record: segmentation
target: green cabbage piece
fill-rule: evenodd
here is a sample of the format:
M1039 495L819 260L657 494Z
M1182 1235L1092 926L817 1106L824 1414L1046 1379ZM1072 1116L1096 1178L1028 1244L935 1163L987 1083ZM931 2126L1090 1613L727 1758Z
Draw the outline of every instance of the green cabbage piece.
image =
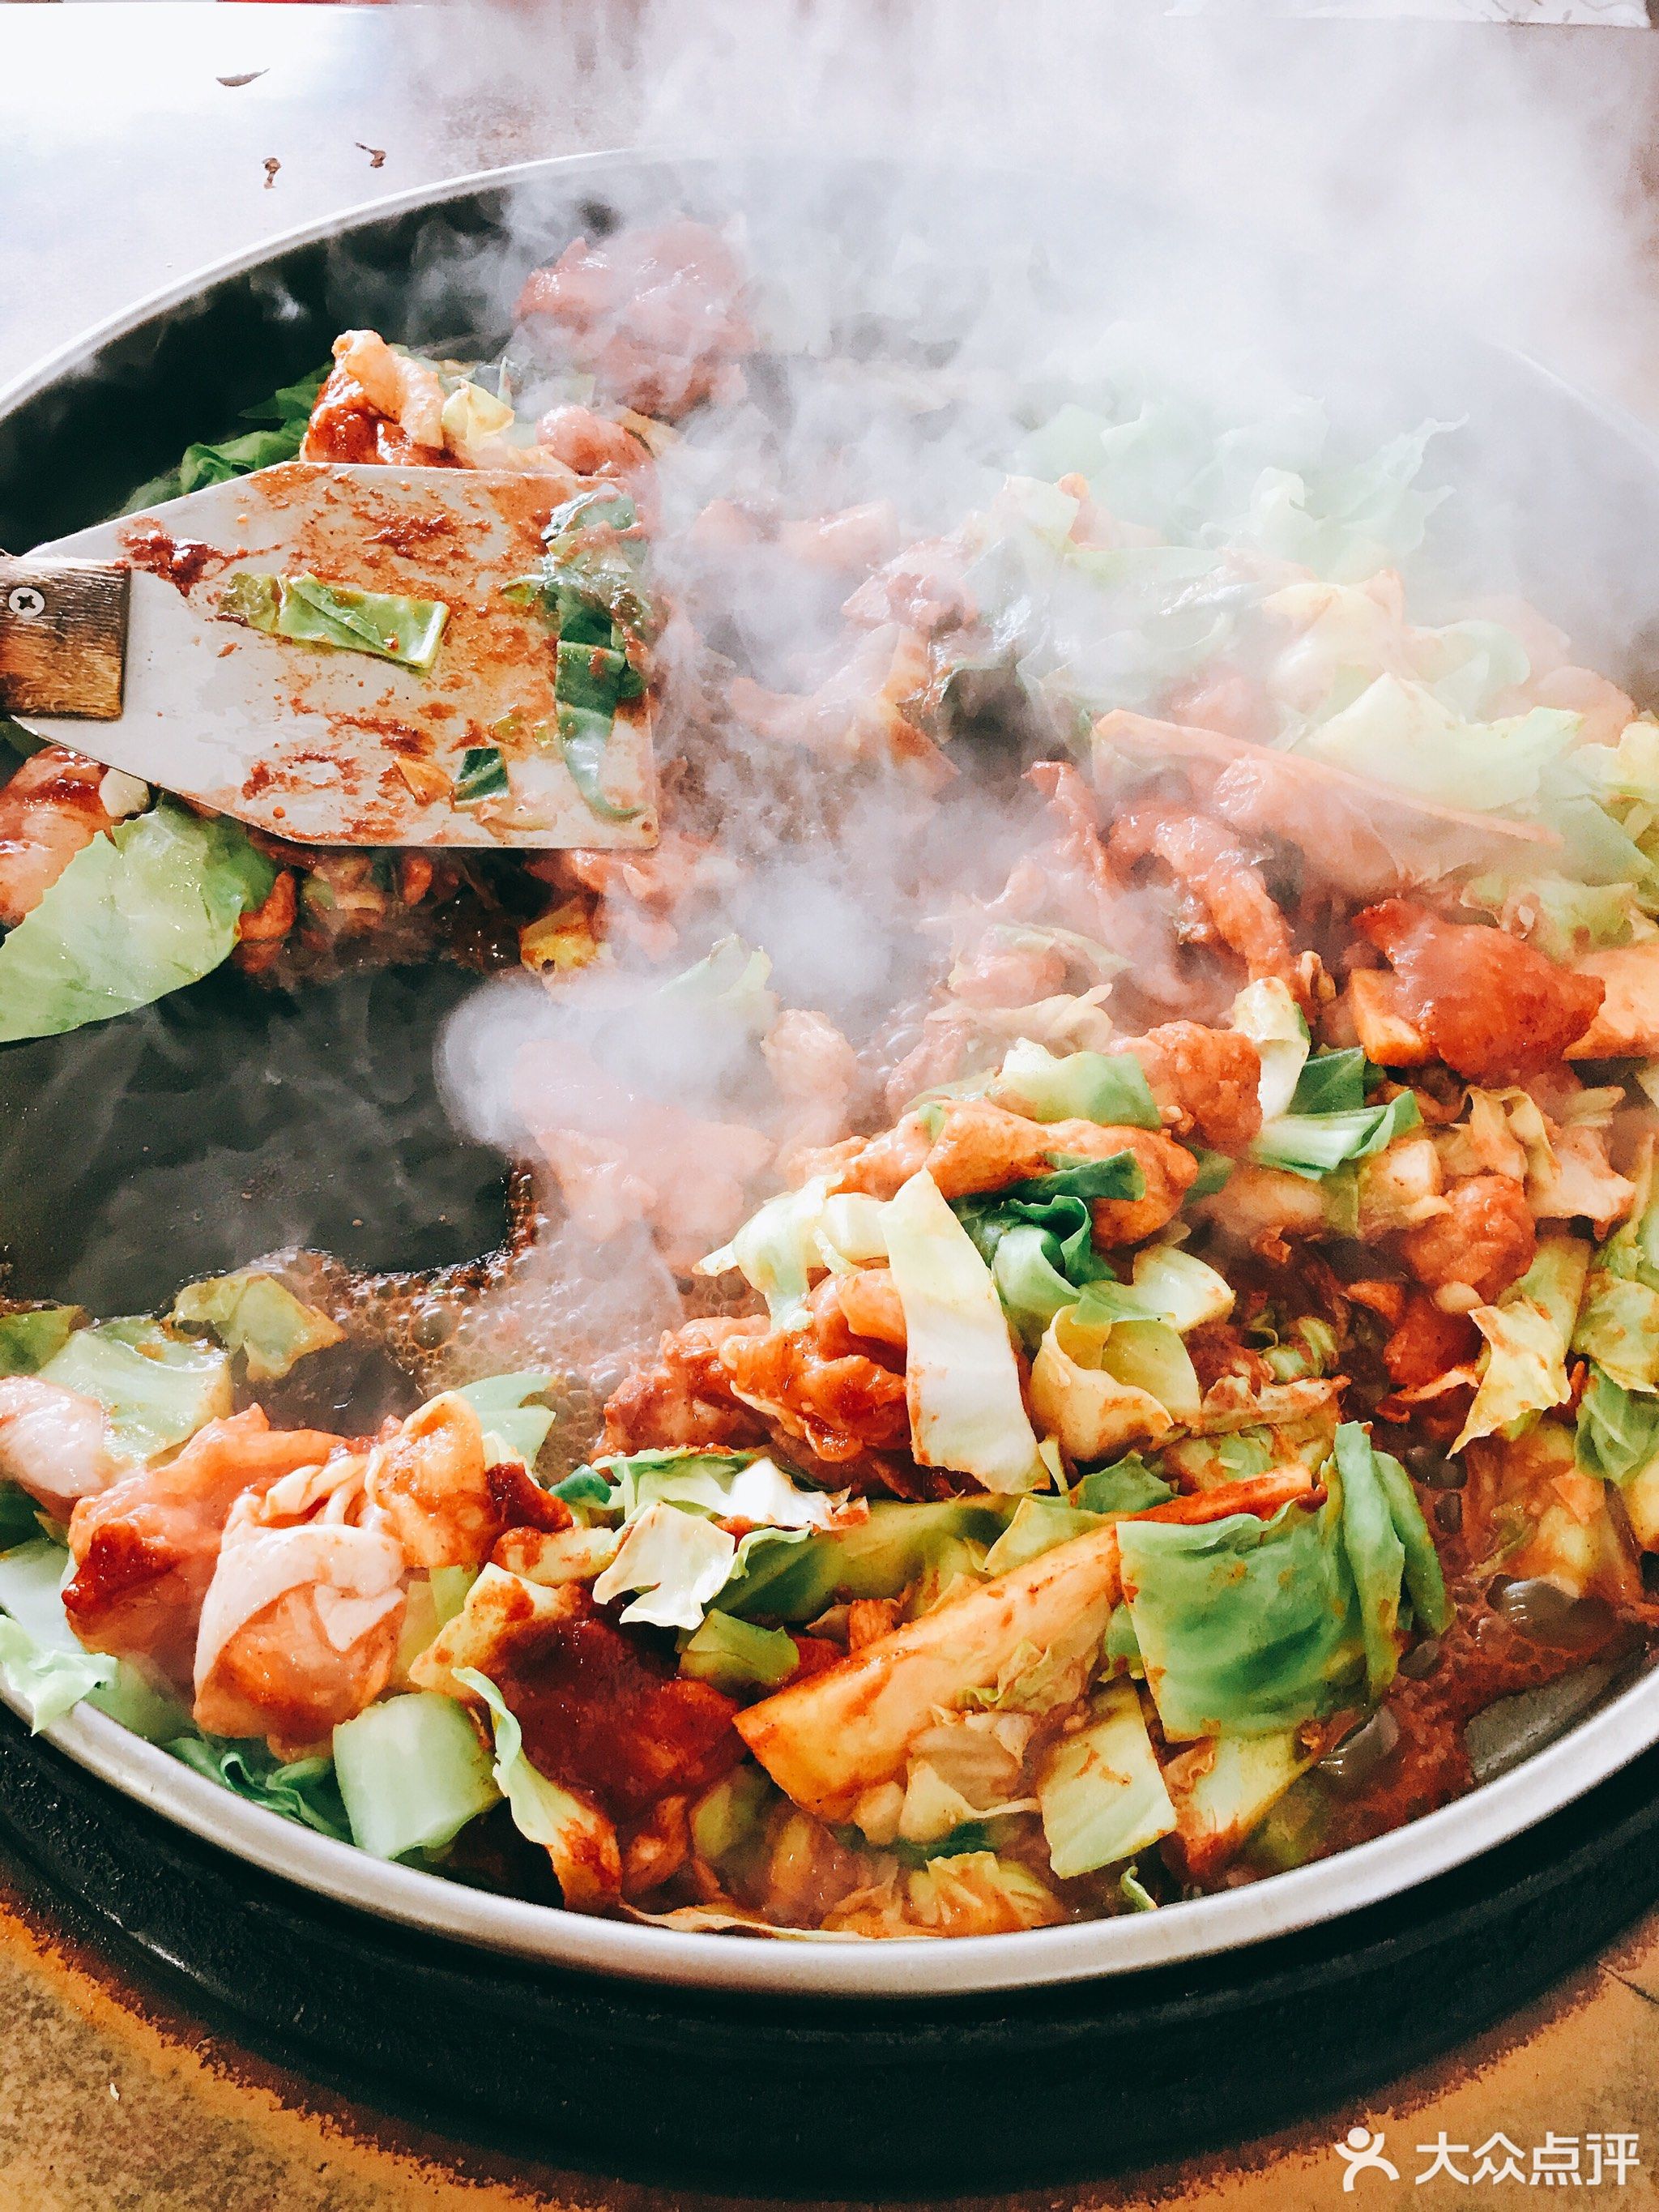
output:
M31 1733L38 1733L55 1724L93 1691L114 1680L118 1662L106 1655L50 1650L40 1644L12 1617L0 1615L0 1670L9 1691L23 1703L29 1715Z
M1572 1348L1593 1358L1609 1378L1626 1389L1650 1394L1659 1391L1659 1292L1641 1281L1604 1277L1597 1283L1579 1320Z
M1356 1111L1318 1113L1286 1112L1266 1121L1250 1147L1249 1156L1257 1164L1284 1170L1314 1181L1326 1176L1340 1167L1380 1152L1401 1134L1419 1125L1421 1115L1413 1093L1403 1090L1385 1103Z
M1053 1873L1060 1879L1072 1879L1131 1857L1176 1828L1176 1814L1149 1737L1138 1691L1132 1685L1121 1682L1096 1695L1086 1727L1060 1740L1038 1781L1036 1795Z
M720 1611L710 1611L680 1650L681 1672L709 1683L728 1694L776 1688L789 1679L799 1665L799 1655L793 1640L783 1631L768 1629Z
M613 723L613 719L581 708L560 704L556 711L556 732L562 758L585 805L598 819L619 823L636 819L643 808L619 805L605 793L604 776Z
M701 1625L707 1606L723 1589L735 1566L738 1547L734 1538L702 1513L667 1503L653 1502L626 1523L622 1541L592 1587L594 1599L603 1604L621 1595L635 1593L619 1617L622 1621L695 1631Z
M677 1013L687 1008L724 1023L735 1021L750 1037L760 1038L772 1025L779 1012L779 999L769 987L772 964L769 955L732 933L718 940L702 957L662 983L652 996Z
M713 1277L735 1269L765 1298L773 1328L787 1327L801 1311L811 1275L822 1270L826 1262L817 1238L826 1200L823 1178L813 1178L799 1188L782 1192L765 1202L735 1231L729 1243L699 1262L696 1272Z
M84 1309L67 1304L47 1304L0 1316L0 1375L36 1374L64 1345L74 1330L88 1319Z
M1316 758L1395 787L1434 804L1485 811L1536 802L1549 770L1573 744L1581 723L1577 714L1544 708L1491 722L1465 721L1423 685L1382 674L1352 703L1310 731L1302 747Z
M1432 422L1383 445L1367 459L1349 462L1333 459L1324 411L1313 400L1292 400L1270 416L1245 424L1228 420L1138 362L1126 362L1113 375L1115 404L1108 413L1069 399L1023 442L1016 464L1038 476L1085 475L1096 495L1115 515L1156 528L1164 538L1224 544L1247 540L1334 581L1356 581L1402 560L1420 545L1429 516L1445 494L1422 491L1416 484L1430 441L1450 426Z
M1034 1223L1018 1223L1005 1231L995 1243L992 1264L993 1277L1006 1315L1016 1328L1028 1352L1034 1351L1055 1314L1077 1302L1078 1289L1061 1269L1063 1253L1055 1255L1056 1238ZM1091 1240L1082 1273L1094 1264ZM1091 1227L1073 1233L1078 1237L1091 1238Z
M119 1663L110 1656L86 1651L74 1633L62 1604L61 1592L69 1568L68 1554L60 1545L39 1537L0 1553L0 1672L9 1690L26 1705L33 1734L52 1726L86 1697L115 1682Z
M1182 1334L1228 1316L1236 1300L1232 1288L1216 1269L1176 1244L1156 1244L1144 1248L1135 1257L1132 1271L1132 1289L1149 1316L1166 1321ZM1107 1294L1109 1286L1097 1283L1085 1292L1085 1301Z
M984 1560L984 1572L997 1576L1020 1565L1099 1524L1101 1515L1053 1498L1022 1497L1009 1523Z
M1133 1453L1118 1462L1084 1475L1071 1492L1073 1504L1091 1515L1137 1514L1167 1501L1176 1494L1176 1486L1152 1469L1140 1455Z
M1659 1392L1659 1204L1651 1197L1651 1166L1644 1169L1638 1200L1631 1213L1595 1252L1572 1337L1572 1348L1591 1358L1609 1380L1627 1391Z
M547 550L538 571L506 587L507 598L533 606L556 633L555 733L567 768L586 807L599 819L616 823L635 819L643 809L618 806L605 792L604 772L616 714L619 705L643 696L645 683L629 651L629 639L650 636L657 619L641 582L642 546L634 532L639 519L628 495L604 490L582 493L555 512L543 533Z
M228 576L220 604L220 612L278 638L374 655L425 674L435 660L450 612L445 603L331 585L307 574L269 576L240 570Z
M356 1845L373 1856L392 1860L415 1851L442 1851L467 1823L500 1801L490 1759L465 1711L450 1698L429 1692L414 1692L388 1698L335 1728L332 1742L335 1778Z
M543 532L545 552L537 572L504 588L510 599L534 607L561 641L621 650L629 636L650 637L657 625L657 616L641 582L645 546L636 532L639 520L634 501L626 494L611 489L580 492L554 511Z
M1501 1431L1512 1437L1540 1413L1566 1401L1571 1394L1566 1363L1586 1283L1590 1251L1583 1242L1559 1231L1540 1238L1532 1266L1493 1308L1478 1309L1474 1317L1486 1341L1478 1390L1453 1449L1460 1452L1469 1441Z
M196 1772L248 1802L343 1843L352 1840L350 1826L337 1783L331 1758L315 1756L292 1762L281 1762L258 1740L238 1741L193 1733L179 1736L163 1746L169 1753Z
M305 437L310 415L329 370L322 368L277 391L271 398L242 410L241 420L262 426L216 443L198 442L189 446L177 467L136 489L122 509L124 515L297 457Z
M35 1537L44 1527L43 1510L32 1497L13 1481L0 1481L0 1551Z
M729 1878L752 1862L764 1843L768 1815L782 1799L769 1778L757 1766L744 1764L725 1776L698 1800L690 1814L691 1841L697 1857Z
M33 1645L33 1659L11 1638L21 1671L17 1686L29 1698L37 1728L48 1726L81 1697L131 1731L155 1742L178 1734L188 1717L170 1687L161 1687L141 1663L87 1650L75 1632L62 1602L62 1592L72 1570L69 1554L60 1542L38 1535L39 1522L31 1516L27 1529L31 1539L0 1553L0 1607ZM61 1667L46 1667L48 1658L63 1660Z
M561 637L556 647L556 697L561 704L612 719L619 704L641 697L646 686L624 653L614 647Z
M1107 1054L1083 1050L1057 1058L1039 1043L1022 1040L1009 1049L1000 1073L989 1087L989 1096L998 1103L1042 1123L1073 1118L1091 1121L1103 1126L1161 1129L1162 1118L1139 1060L1130 1054Z
M1496 916L1507 911L1520 918L1528 940L1550 959L1565 963L1593 951L1614 947L1651 937L1655 931L1647 909L1654 894L1644 888L1650 866L1638 848L1632 847L1637 863L1632 879L1590 884L1554 873L1509 879L1497 874L1484 875L1464 884L1462 901Z
M1034 1349L1055 1312L1074 1302L1080 1288L1113 1278L1112 1267L1094 1249L1091 1197L1141 1196L1145 1180L1133 1156L1125 1152L1091 1164L1103 1171L1094 1177L1078 1169L1008 1186L1000 1191L955 1200L951 1207L989 1267L1006 1314L1015 1323L1028 1349Z
M1364 1674L1365 1650L1359 1603L1341 1535L1340 1502L1333 1493L1318 1509L1287 1504L1266 1522L1249 1514L1196 1524L1130 1518L1117 1522L1125 1593L1146 1677L1165 1735L1176 1741L1221 1734L1266 1736L1340 1705Z
M721 1608L744 1617L802 1623L814 1620L831 1604L842 1600L893 1597L901 1594L957 1546L994 1543L1010 1518L1011 1504L983 1496L919 1504L883 1500L872 1503L867 1519L821 1533L757 1531L740 1547L732 1578L720 1595Z
M453 804L465 805L507 795L511 788L504 758L500 746L493 744L466 748L452 787Z
M137 1462L150 1461L181 1445L208 1421L229 1415L233 1404L229 1358L222 1350L173 1334L162 1325L142 1317L100 1323L76 1331L40 1371L41 1379L94 1401L106 1410L110 1444L118 1455Z
M1263 1349L1263 1356L1276 1381L1288 1382L1330 1373L1338 1363L1339 1340L1335 1328L1316 1316L1304 1315L1289 1322L1283 1336Z
M131 1011L200 979L222 963L234 946L240 918L264 902L275 881L276 869L228 819L203 820L178 805L165 802L96 837L76 854L35 907L0 943L0 1042L58 1034Z
M1621 1485L1659 1453L1659 1398L1632 1394L1593 1367L1579 1405L1576 1432L1576 1462L1583 1472Z
M920 1463L970 1474L989 1492L1008 1493L1042 1487L1049 1480L1023 1398L1020 1374L995 1282L973 1239L924 1170L911 1176L888 1204L885 1217L890 1264L907 1328L907 1388L915 1452ZM1091 1170L1071 1170L1050 1181L1087 1179ZM1115 1155L1098 1167L1115 1169L1127 1156ZM1141 1180L1139 1166L1128 1158L1136 1183Z
M1410 1480L1401 1463L1392 1455L1371 1448L1373 1470L1388 1499L1394 1528L1404 1550L1404 1587L1418 1625L1432 1634L1442 1634L1450 1626L1455 1613L1447 1592L1438 1553Z
M1381 1072L1371 1070L1358 1047L1312 1053L1302 1066L1287 1110L1297 1115L1326 1115L1360 1111L1364 1106L1369 1078Z
M482 1378L459 1388L456 1394L466 1400L478 1414L484 1429L532 1470L555 1419L554 1408L539 1401L557 1386L559 1377L546 1370L519 1370Z
M1381 1699L1395 1677L1401 1648L1399 1626L1406 1553L1394 1525L1389 1497L1378 1474L1375 1455L1362 1427L1346 1423L1337 1430L1335 1455L1341 1482L1342 1538L1358 1592L1365 1656L1367 1691L1372 1703Z
M243 1352L250 1382L285 1377L301 1357L343 1341L343 1332L329 1316L298 1298L271 1275L255 1270L244 1270L185 1286L175 1297L170 1318L179 1324L210 1328L228 1351Z

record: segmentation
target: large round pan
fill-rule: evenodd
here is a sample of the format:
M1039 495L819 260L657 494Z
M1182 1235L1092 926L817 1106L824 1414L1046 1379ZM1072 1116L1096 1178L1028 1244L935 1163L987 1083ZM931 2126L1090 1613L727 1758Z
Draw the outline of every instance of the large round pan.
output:
M0 545L16 550L99 520L193 438L224 434L240 410L316 364L339 328L365 324L416 343L504 327L523 270L593 222L688 207L715 216L740 206L759 228L791 223L863 221L894 203L877 173L836 170L788 180L731 163L665 167L620 155L526 164L385 199L228 260L159 294L65 349L0 393ZM1502 1774L1443 1810L1334 1858L1237 1890L1126 1918L999 1937L945 1942L778 1941L680 1933L594 1919L464 1888L409 1868L384 1864L240 1801L84 1706L48 1733L54 1745L106 1783L247 1862L363 1911L494 1949L620 1976L714 1989L855 1996L941 1996L1119 1974L1255 1943L1386 1899L1479 1856L1576 1799L1659 1741L1659 1673L1643 1673ZM1306 287L1326 310L1307 346L1306 381L1333 374L1385 429L1426 413L1469 424L1446 442L1449 476L1474 486L1475 537L1443 529L1437 551L1443 572L1520 586L1571 630L1586 658L1639 680L1644 611L1659 605L1659 452L1639 426L1572 392L1534 364L1444 331L1391 350L1388 391L1376 391L1358 308L1333 316L1322 271ZM67 1286L42 1278L62 1256L64 1213L94 1224L74 1249L73 1294L96 1304L100 1281L132 1303L143 1185L137 1153L105 1142L118 1104L27 1045L0 1052L0 1227L22 1289L37 1294ZM923 196L962 240L1028 234L1109 308L1127 233L1146 259L1146 211L1105 219L1097 198L1040 195L984 179L970 189ZM198 1041L204 1091L234 1079L211 992L171 1042ZM364 1208L315 1176L303 1226L320 1242L350 1242ZM281 1242L256 1202L215 1222L227 1264ZM30 1180L51 1164L62 1199L51 1222L26 1203ZM169 1266L171 1222L148 1223L155 1267ZM50 1124L20 1147L15 1133L40 1122L43 1085L53 1099ZM361 1256L387 1265L431 1263L396 1248ZM106 1092L129 1063L118 1056L97 1079Z

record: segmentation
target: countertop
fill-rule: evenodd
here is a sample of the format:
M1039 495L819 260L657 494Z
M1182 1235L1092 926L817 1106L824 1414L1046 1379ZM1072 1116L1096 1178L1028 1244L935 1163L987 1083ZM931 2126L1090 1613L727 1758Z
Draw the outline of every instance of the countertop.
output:
M204 6L193 0L0 8L0 382L136 296L234 248L376 194L538 154L579 150L628 136L614 100L484 88L459 52L443 67L444 33L393 9ZM46 1899L0 1861L0 2204L23 2212L513 2212L543 2206L658 2212L713 2203L691 2193L615 2186L422 2136L250 2057L123 1970L64 1942ZM1533 2153L1553 2137L1557 2167L1622 2207L1659 2202L1659 1917L1533 2008L1449 2061L1301 2129L1127 2183L996 2199L1005 2208L1151 2207L1176 2201L1237 2212L1293 2212L1353 2202L1455 2201L1469 2194L1443 2172L1413 2191L1439 2136L1469 2173L1492 2136L1505 2136L1534 2183ZM1619 46L1539 48L1539 67L1605 68L1628 76L1632 100L1650 99L1659 75L1659 41L1592 31ZM1349 2172L1336 2142L1359 2129L1401 2175ZM1635 2136L1642 2164L1618 2180L1616 2143ZM1645 398L1640 363L1613 382Z

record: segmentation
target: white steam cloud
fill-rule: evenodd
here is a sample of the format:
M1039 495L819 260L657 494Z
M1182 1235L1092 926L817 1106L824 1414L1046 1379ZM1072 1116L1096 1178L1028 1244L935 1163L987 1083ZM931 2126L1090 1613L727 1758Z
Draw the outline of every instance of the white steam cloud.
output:
M660 568L708 648L777 690L810 693L846 654L842 583L777 554L710 556L687 528L708 501L737 497L800 520L866 501L891 507L900 544L948 529L990 497L1042 401L1138 353L1230 420L1249 421L1311 392L1362 445L1439 418L1472 418L1455 463L1460 519L1445 557L1458 590L1523 586L1626 662L1659 573L1620 560L1644 532L1610 523L1607 495L1513 398L1481 345L1518 348L1605 395L1629 392L1659 340L1638 179L1643 122L1615 70L1497 29L1165 18L1085 4L753 4L753 0L651 0L634 9L457 5L409 19L431 46L434 98L501 117L515 144L631 146L650 166L595 176L592 188L626 221L689 213L726 223L752 275L765 345L745 402L695 419L664 461ZM939 925L955 899L994 894L1034 804L1012 760L930 800L898 776L828 802L811 775L698 742L689 773L696 813L733 866L676 913L673 957L624 945L614 971L555 994L522 979L483 988L450 1028L442 1063L447 1095L462 1127L512 1150L531 1133L517 1069L526 1046L710 1121L778 1119L757 1022L665 1012L659 981L731 933L768 952L777 997L835 1019L865 1055L852 1112L879 1110L874 1075L910 1037L950 952ZM501 1293L550 1316L539 1356L568 1352L577 1297L553 1285L603 1279L612 1341L631 1350L672 1317L672 1286L647 1244L622 1238L577 1272L568 1237ZM708 663L672 650L665 732L697 708Z

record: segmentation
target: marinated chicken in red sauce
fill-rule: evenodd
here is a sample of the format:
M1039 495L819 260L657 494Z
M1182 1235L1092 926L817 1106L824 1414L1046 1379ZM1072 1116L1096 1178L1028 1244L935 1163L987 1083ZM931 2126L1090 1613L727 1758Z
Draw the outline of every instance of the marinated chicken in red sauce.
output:
M1157 1908L1272 1876L1440 1807L1481 1782L1540 1722L1589 1708L1659 1634L1659 721L1518 603L1435 627L1419 620L1407 564L1433 498L1334 444L1235 482L1265 434L1212 422L1216 467L1121 465L1155 441L1156 406L1079 389L1052 418L963 364L851 360L768 292L728 234L685 219L594 232L530 273L498 358L357 327L325 374L279 393L252 443L318 460L532 472L556 503L539 577L514 587L543 614L571 699L648 702L660 780L660 834L647 850L614 849L605 713L565 702L557 729L479 733L502 757L564 761L594 816L593 842L519 853L332 850L275 839L188 809L58 747L27 751L0 791L0 1035L45 1038L153 988L124 963L128 943L179 946L187 921L234 988L287 988L361 963L444 958L507 973L471 994L446 1044L445 1080L514 1153L515 1236L491 1261L428 1277L364 1277L315 1253L185 1285L164 1315L95 1321L78 1306L0 1300L0 1474L15 1543L0 1557L7 1694L52 1718L94 1686L198 1772L385 1857L605 1913L690 1929L799 1929L848 1942L1004 1933ZM1030 434L988 470L987 419ZM951 438L972 435L953 507Z
M742 391L738 365L753 349L755 339L743 306L746 279L723 239L705 226L682 221L655 230L624 231L595 241L578 240L555 263L530 275L519 300L519 319L563 352L578 368L595 375L606 392L641 413L675 420L702 401Z

